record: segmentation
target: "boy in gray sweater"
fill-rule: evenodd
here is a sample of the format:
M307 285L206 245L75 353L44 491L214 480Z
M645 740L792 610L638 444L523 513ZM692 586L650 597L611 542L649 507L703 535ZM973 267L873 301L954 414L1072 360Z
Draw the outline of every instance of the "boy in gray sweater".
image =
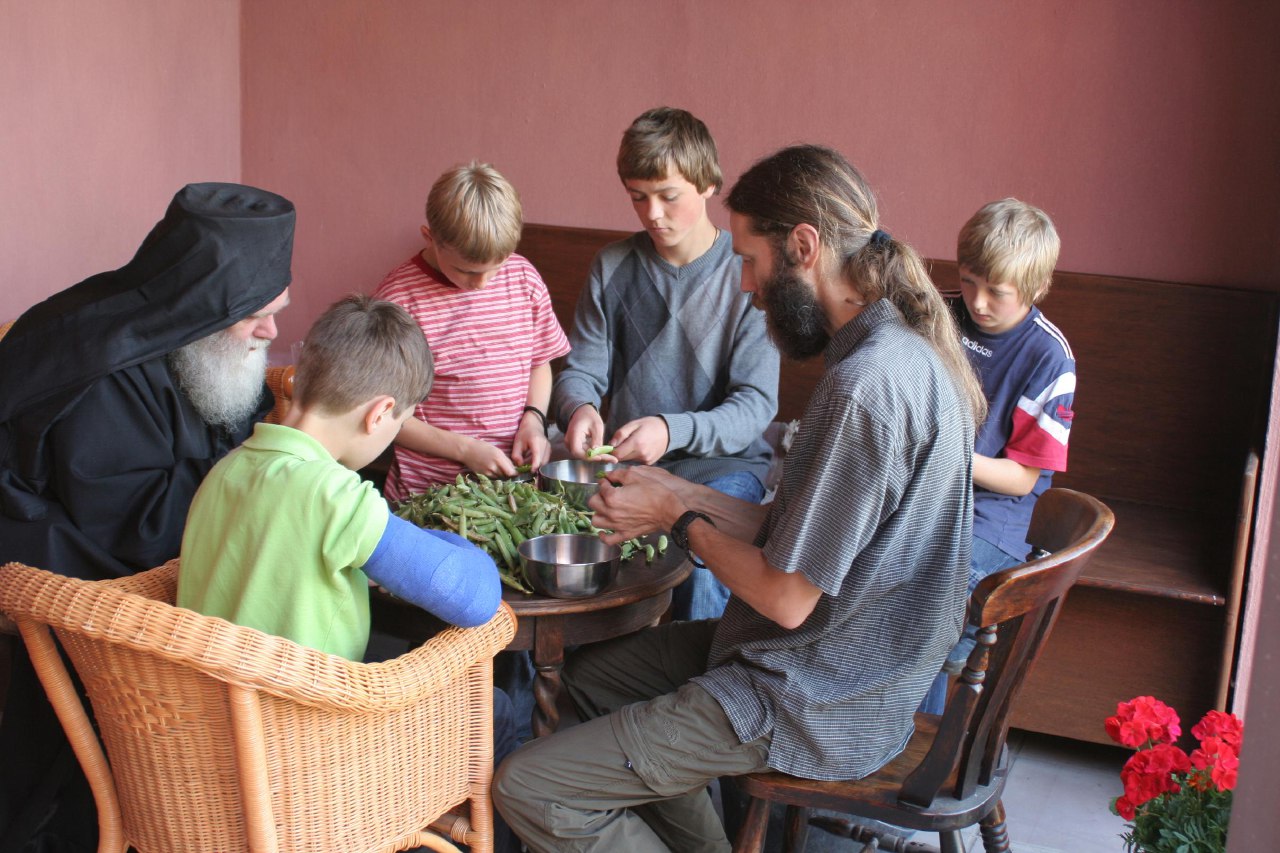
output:
M733 252L730 235L716 227L707 215L707 202L723 184L715 144L704 123L684 110L662 107L644 112L624 133L617 160L618 173L644 230L604 248L594 260L590 277L579 298L570 339L572 349L554 383L551 408L572 456L583 458L589 449L611 443L616 460L657 465L677 475L741 499L760 502L771 455L762 433L776 414L779 354L767 335L764 316L740 289L741 261ZM698 568L674 594L674 616L678 619L716 618L722 612L729 593L704 567Z

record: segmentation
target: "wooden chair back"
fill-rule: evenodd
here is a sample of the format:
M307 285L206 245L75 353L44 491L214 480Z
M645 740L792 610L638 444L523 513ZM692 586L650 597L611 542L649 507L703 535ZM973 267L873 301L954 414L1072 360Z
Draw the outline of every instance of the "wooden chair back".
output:
M291 404L294 388L295 366L291 365L268 367L266 374L265 381L274 398L274 405L272 411L265 418L266 422L276 424L281 423L288 411Z
M976 646L950 694L936 737L922 764L904 782L898 799L905 804L926 809L940 792L963 801L979 786L989 786L1001 761L1009 725L1010 710L1019 689L1051 631L1066 596L1087 561L1113 528L1114 518L1110 509L1089 494L1053 487L1038 499L1027 539L1042 556L986 577L975 589L970 599L969 622L981 626ZM953 789L942 790L949 777L955 781Z
M99 813L101 850L190 851L395 851L425 844L433 850L457 850L445 837L479 850L492 850L492 657L514 636L514 616L505 605L487 625L470 629L450 628L400 659L364 665L300 646L287 640L173 606L178 566L175 562L123 579L91 583L12 563L0 569L0 607L16 620L39 676L91 784ZM74 687L49 629L72 661L91 702L100 741Z

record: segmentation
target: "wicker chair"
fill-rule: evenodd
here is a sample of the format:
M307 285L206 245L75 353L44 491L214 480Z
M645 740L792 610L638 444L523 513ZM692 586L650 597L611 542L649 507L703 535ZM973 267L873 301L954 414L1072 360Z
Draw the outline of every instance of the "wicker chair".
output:
M1115 522L1112 511L1093 497L1063 488L1050 488L1037 501L1027 541L1048 554L988 576L974 590L969 604L970 621L980 626L977 645L951 691L943 716L916 713L914 734L902 753L864 780L814 781L774 772L739 777L740 787L753 798L733 848L736 853L762 850L771 801L787 804L784 850L793 853L804 849L809 809L830 810L918 830L938 832L942 853L963 853L962 829L978 822L986 853L1009 853L1010 844L1001 797L1010 764L1005 745L1010 708L1027 673L1049 635L1064 598L1097 546L1108 536ZM811 822L830 832L870 843L869 849L909 850L906 840L868 836L855 820L816 817Z
M395 851L422 845L437 851L458 850L445 836L478 852L492 850L492 656L514 636L515 617L505 604L489 624L471 629L450 628L412 652L386 663L360 664L312 650L281 638L173 606L178 566L177 561L124 579L90 583L13 563L0 568L0 608L16 619L37 671L92 786L99 813L100 851L315 851ZM76 691L48 628L52 627L89 694L101 743Z

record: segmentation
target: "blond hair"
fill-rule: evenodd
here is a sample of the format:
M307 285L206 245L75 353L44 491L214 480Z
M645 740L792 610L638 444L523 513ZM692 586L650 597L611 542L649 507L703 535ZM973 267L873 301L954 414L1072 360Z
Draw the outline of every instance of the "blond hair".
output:
M621 180L660 180L670 176L673 168L701 193L713 185L719 191L723 182L715 143L705 124L685 110L668 107L658 107L647 111L633 121L624 134L617 157L617 171Z
M737 181L725 202L732 211L748 218L752 231L768 238L775 254L784 253L786 238L798 224L811 224L848 282L868 304L886 297L900 311L909 327L931 343L951 377L961 401L967 405L976 426L984 421L987 404L979 381L962 348L955 320L930 278L921 259L912 247L879 230L877 201L861 174L839 152L813 144L786 148L756 163Z
M316 408L329 415L341 415L381 394L395 398L394 416L398 416L427 397L433 383L434 373L433 357L421 328L405 310L396 304L357 294L338 301L329 307L313 325L308 333L296 367L295 396L300 405Z
M516 190L493 166L473 160L468 164L452 168L441 175L430 189L426 206L426 217L433 239L456 252L467 261L477 263L496 263L504 260L515 251L522 233L522 207Z
M1010 283L1016 287L1024 304L1033 305L1040 301L1049 289L1060 251L1060 239L1050 218L1040 209L1014 198L1007 198L986 204L965 223L957 237L957 263L993 283Z

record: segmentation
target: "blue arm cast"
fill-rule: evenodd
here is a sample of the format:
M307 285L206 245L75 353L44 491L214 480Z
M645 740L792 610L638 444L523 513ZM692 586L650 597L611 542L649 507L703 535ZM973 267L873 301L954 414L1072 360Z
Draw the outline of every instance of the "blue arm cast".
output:
M368 577L393 594L427 610L447 622L462 627L474 627L485 623L495 614L501 600L501 585L495 564L485 552L463 538L446 531L422 529L392 514L383 535L363 570Z

